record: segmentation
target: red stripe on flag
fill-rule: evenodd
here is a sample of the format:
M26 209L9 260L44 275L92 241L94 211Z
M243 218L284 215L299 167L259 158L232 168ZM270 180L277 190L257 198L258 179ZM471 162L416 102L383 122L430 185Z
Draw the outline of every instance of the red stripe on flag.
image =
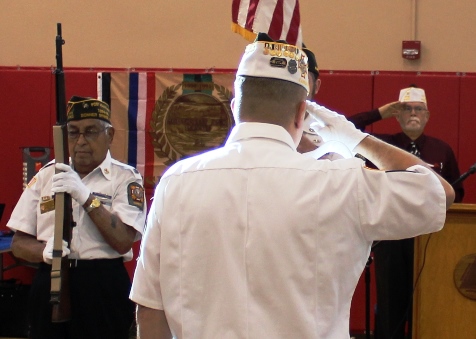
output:
M250 0L245 28L246 29L250 31L254 31L253 28L253 26L255 18L256 11L259 4L260 0Z
M151 134L151 130L150 123L155 106L155 101L156 79L154 72L147 72L147 94L146 105L145 142L146 147L145 154L144 184L146 186L150 186L150 183L146 182L147 181L153 180L154 174L154 151L153 140Z
M238 23L238 15L239 13L241 0L233 0L232 5L232 22L237 23Z
M300 25L300 14L299 3L300 2L296 1L289 29L287 34L286 41L291 44L296 44L298 38Z
M270 25L269 29L268 34L273 40L277 40L281 39L281 35L283 27L284 19L284 5L283 0L278 0L275 7Z

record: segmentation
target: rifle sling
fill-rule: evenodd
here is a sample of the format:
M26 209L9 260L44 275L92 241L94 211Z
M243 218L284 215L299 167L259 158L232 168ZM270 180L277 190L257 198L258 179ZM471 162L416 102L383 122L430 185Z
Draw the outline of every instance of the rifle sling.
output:
M61 265L63 241L63 231L65 216L65 193L55 193L55 219L54 236L53 251L51 277L51 292L52 296L60 293L61 289ZM53 136L55 155L55 161L63 163L66 161L63 156L64 138L63 129L61 125L53 126Z

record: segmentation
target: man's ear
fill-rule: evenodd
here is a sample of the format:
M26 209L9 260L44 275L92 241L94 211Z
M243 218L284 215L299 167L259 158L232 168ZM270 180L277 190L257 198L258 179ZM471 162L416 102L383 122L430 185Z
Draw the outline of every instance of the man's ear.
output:
M295 118L294 123L296 128L298 129L302 129L304 124L304 119L306 112L306 102L307 101L303 100L298 105L297 111L295 115Z
M321 79L317 79L315 85L315 90L314 97L317 94L320 88L321 84Z
M233 117L236 124L240 123L240 117L236 111L237 107L238 109L240 108L236 106L236 102L234 97L231 101L230 106ZM239 106L239 103L238 104Z
M107 131L109 139L109 141L111 144L114 138L115 132L114 126L113 128L112 126L108 128Z

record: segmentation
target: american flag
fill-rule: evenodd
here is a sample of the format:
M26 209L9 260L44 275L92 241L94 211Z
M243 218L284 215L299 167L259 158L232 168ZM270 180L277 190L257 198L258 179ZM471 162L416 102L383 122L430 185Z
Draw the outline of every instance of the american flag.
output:
M284 40L289 43L301 47L302 45L302 32L301 28L299 4L298 0L233 0L232 5L232 31L238 33L250 41L253 41L257 33L262 32L267 33L273 40Z

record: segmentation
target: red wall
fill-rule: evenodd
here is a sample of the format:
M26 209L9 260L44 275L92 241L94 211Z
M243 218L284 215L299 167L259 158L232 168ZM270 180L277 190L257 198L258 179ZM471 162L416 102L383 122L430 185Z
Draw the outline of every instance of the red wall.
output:
M318 102L346 115L368 110L398 99L399 90L413 83L426 90L431 116L425 133L446 141L453 147L462 173L466 172L476 161L476 153L473 148L476 143L476 135L473 131L476 125L476 115L472 113L476 104L476 75L466 75L439 73L420 74L413 72L331 72L321 71L322 86L317 96ZM6 204L4 215L0 222L0 230L6 230L5 225L22 191L22 156L21 147L39 146L52 147L51 131L56 119L55 112L54 76L49 68L19 69L0 67L0 128L3 139L0 154L3 163L0 167L0 186L2 190L0 202ZM67 99L74 94L84 96L96 96L96 72L102 70L76 69L67 69L65 72L66 94ZM365 329L365 286L363 276L357 287L351 310L351 329L357 331ZM464 182L465 194L464 203L476 203L476 176L471 176ZM28 283L32 278L33 268L19 267L5 273L5 278L17 277ZM388 120L374 124L369 131L384 133L400 131L397 122ZM373 269L371 264L371 314L375 303L375 295ZM127 266L132 275L135 261L131 261ZM12 259L6 256L4 265L12 264ZM140 245L135 245L136 254ZM373 329L373 315L371 321Z

